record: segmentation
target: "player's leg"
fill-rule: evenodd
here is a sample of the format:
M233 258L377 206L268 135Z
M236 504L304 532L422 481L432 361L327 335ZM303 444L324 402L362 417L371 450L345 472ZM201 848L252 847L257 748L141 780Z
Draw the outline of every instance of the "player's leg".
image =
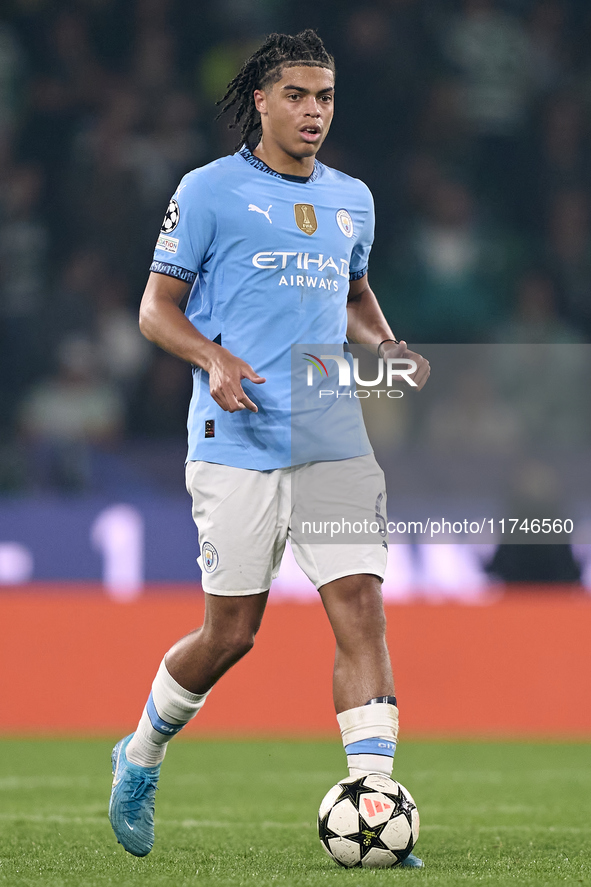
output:
M377 772L391 777L398 734L398 711L394 690L394 684L386 638L386 622L381 591L381 580L375 575L359 574L339 578L320 587L319 591L335 636L336 646L333 682L333 697L351 776L358 778ZM423 867L423 861L411 853L401 864L405 867Z
M378 771L391 776L393 759L398 733L398 711L394 694L394 684L386 640L386 624L379 577L366 574L357 574L339 578L320 587L319 591L335 636L336 647L333 681L333 698L352 776L360 776L365 773Z
M151 692L135 732L118 743L113 750L112 763L114 780L109 809L109 817L118 840L131 854L144 857L152 848L154 840L154 799L162 761L169 741L200 711L211 688L224 673L251 649L262 618L268 594L261 594L230 598L206 594L204 625L177 642L163 659L153 683Z
M384 529L385 484L383 474L372 455L337 463L317 463L302 467L298 484L306 505L320 489L325 499L328 518L339 525L342 516L357 524L379 527L373 542L331 543L315 544L296 531L306 516L296 512L292 524L292 546L296 560L318 589L334 633L336 645L333 686L334 701L351 777L359 778L377 772L391 777L398 734L398 711L386 635L386 623L381 588L387 561L387 547L379 528ZM403 864L421 868L422 862L411 854Z
M385 633L386 627L381 588L387 562L384 509L386 500L385 477L373 455L369 454L340 462L317 462L300 466L294 473L294 503L291 525L291 542L296 560L318 589L334 633L336 642L333 690L336 710L342 729L344 721L364 724L362 739L387 744L370 761L382 772L391 772L391 761L396 740L397 707L390 703L374 704L370 713L365 704L377 697L394 697L394 686ZM321 513L322 520L315 519L311 509ZM322 535L313 529L315 525L324 531ZM372 727L382 731L366 734ZM381 716L383 724L374 723ZM333 537L333 528L339 533Z
M320 587L319 592L335 636L336 645L333 682L333 698L337 713L362 705L372 697L394 695L394 684L389 653L386 641L386 622L383 605L380 577L373 575L360 574L341 577Z
M162 762L168 741L197 714L210 690L220 677L252 648L265 609L268 593L238 597L226 597L205 593L204 625L179 640L164 657L153 684L151 693L135 733L127 746L126 755L131 762L146 767L156 766Z
M225 597L205 593L206 602L203 626L178 641L166 655L165 660L169 672L182 686L197 694L206 693L226 671L251 649L260 626L268 596L268 592L238 597Z
M242 597L226 597L205 593L204 625L179 640L165 655L155 679L150 696L137 729L127 748L127 759L143 766L155 766L163 760L167 742L198 713L212 687L227 670L241 659L252 647L261 622L268 596L266 592Z
M394 685L386 639L386 623L381 592L380 576L385 572L386 552L380 545L301 545L291 544L297 561L317 586L334 633L336 645L333 681L333 697L351 775L358 776L376 771L390 776L398 733L398 711L394 694ZM334 575L339 567L347 574L323 583L322 577ZM366 569L376 571L365 573L347 572L362 563Z
M128 851L138 856L150 852L154 839L153 818L155 789L168 741L200 710L210 689L219 678L251 648L262 618L271 581L278 569L287 531L287 517L282 521L279 513L284 498L281 494L282 472L260 472L206 463L188 463L187 486L193 497L193 515L198 528L201 547L202 582L205 593L205 614L203 626L180 640L166 655L160 666L136 732L118 743L113 752L114 780L109 813L116 836Z

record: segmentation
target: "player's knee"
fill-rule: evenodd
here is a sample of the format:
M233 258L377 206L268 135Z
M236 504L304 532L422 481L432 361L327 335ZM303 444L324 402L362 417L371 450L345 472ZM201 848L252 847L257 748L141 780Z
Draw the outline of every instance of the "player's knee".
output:
M241 658L249 652L253 648L255 640L255 633L249 628L238 633L234 639L234 648L238 656Z
M219 651L228 659L232 661L237 661L248 653L254 645L255 637L255 633L249 625L243 626L235 626L232 630L225 633L223 638L219 638L217 642Z
M381 591L375 582L362 581L362 577L359 577L359 582L349 587L342 599L342 606L346 609L351 620L357 625L370 624L378 628L382 626L385 631L385 616Z

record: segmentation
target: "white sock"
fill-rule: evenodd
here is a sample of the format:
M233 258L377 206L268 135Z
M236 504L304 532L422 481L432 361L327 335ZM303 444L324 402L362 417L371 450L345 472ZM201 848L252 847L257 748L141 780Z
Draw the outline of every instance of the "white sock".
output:
M135 733L126 748L126 757L130 762L146 767L154 767L161 763L165 755L168 741L182 729L200 710L209 692L202 695L194 694L180 686L170 675L163 659L152 685L152 691L144 709Z
M382 773L391 777L393 760L398 734L398 709L394 697L379 697L387 699L393 699L395 703L383 701L372 701L368 704L345 711L337 715L347 758L350 775L358 779L369 773Z

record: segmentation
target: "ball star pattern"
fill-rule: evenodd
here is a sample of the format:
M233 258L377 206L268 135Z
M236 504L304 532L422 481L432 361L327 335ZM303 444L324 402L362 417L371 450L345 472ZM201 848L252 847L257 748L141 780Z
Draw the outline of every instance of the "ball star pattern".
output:
M331 856L333 855L330 848L329 839L341 836L329 827L328 822L331 813L335 805L348 798L359 813L359 829L346 835L347 840L357 843L360 847L360 860L357 866L361 866L364 859L373 848L388 851L396 857L398 863L402 862L410 853L414 845L412 833L412 813L414 806L407 798L400 788L397 793L391 793L380 789L380 793L392 801L394 809L391 817L383 823L371 826L364 820L361 810L361 800L364 794L372 793L373 789L365 785L365 777L352 781L340 784L341 792L323 817L319 817L318 826L320 839ZM381 835L393 818L402 814L408 822L411 834L407 846L399 850L394 850L381 839ZM339 865L346 866L333 856Z

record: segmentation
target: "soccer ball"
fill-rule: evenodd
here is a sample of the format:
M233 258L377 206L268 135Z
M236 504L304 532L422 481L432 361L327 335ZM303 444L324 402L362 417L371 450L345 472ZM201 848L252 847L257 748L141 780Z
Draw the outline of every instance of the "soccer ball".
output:
M351 777L343 779L326 794L320 806L318 820L319 835L323 849L340 865L346 867L388 868L398 865L409 855L416 843L419 833L419 814L413 798L403 786L385 775L370 774L359 779Z

